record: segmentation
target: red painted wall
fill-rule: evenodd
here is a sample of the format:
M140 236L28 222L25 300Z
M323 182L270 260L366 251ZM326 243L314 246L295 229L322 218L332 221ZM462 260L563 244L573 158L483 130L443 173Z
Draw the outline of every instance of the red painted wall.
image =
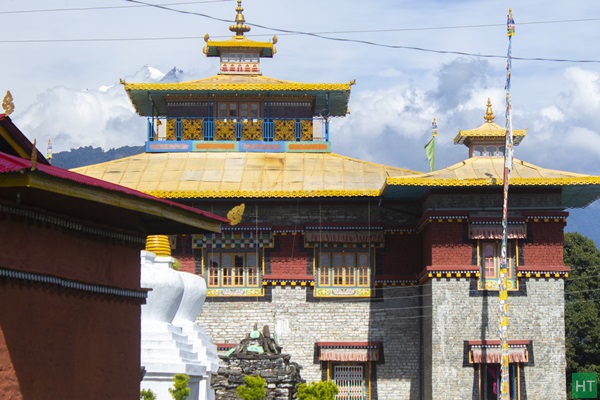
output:
M133 302L116 301L80 292L35 284L9 282L5 279L0 284L0 393L1 399L135 399L139 397L140 359L140 305Z
M397 234L386 234L385 241L385 245L383 249L377 249L377 252L381 254L381 265L380 267L381 275L389 276L393 276L417 274L421 268L419 260L420 249L419 244L419 236L416 234Z
M17 268L32 272L56 276L84 282L134 289L139 288L140 278L140 258L139 251L143 246L136 247L130 244L124 244L118 240L106 238L98 238L66 230L29 221L20 221L16 218L3 219L0 225L0 235L2 239L0 255L0 265L9 268Z
M83 398L116 399L138 398L140 374L140 301L99 295L35 282L27 282L0 277L0 399L76 399ZM11 216L0 223L0 267L55 276L95 284L134 289L139 289L140 277L140 248L117 240L92 237Z
M472 262L472 254L473 244L466 242L465 226L466 222L449 222L443 219L441 223L434 219L422 230L423 244L423 262L424 266L470 266Z
M563 249L564 243L564 223L560 222L528 222L528 233L532 237L525 240L522 247L524 267L564 267L564 261Z
M297 277L305 277L307 274L308 259L311 255L313 250L309 248L304 248L304 237L301 235L295 235L289 234L287 235L278 235L275 240L276 248L268 251L270 256L270 265L271 269L270 274L283 277L283 276L292 278Z
M192 235L177 235L176 243L176 247L172 251L172 256L178 260L180 266L179 270L181 271L196 274L196 257L200 260L201 253L201 249L192 249Z

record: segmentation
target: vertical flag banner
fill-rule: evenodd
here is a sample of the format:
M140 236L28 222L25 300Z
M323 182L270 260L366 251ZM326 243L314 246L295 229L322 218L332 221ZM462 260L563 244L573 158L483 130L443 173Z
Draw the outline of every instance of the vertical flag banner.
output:
M503 211L502 222L503 234L501 252L501 261L498 285L499 289L499 306L498 310L499 320L499 334L501 342L501 365L500 400L509 400L510 393L509 384L509 360L508 337L508 301L507 278L507 250L508 216L508 199L509 177L513 162L513 136L511 111L512 107L511 100L511 96L512 38L515 32L515 25L512 13L512 9L509 9L507 20L507 33L509 41L508 47L506 68L507 70L507 76L505 88L506 94L506 124L503 183Z
M46 156L46 158L50 163L52 159L52 146L51 139L48 139L47 151Z
M424 148L425 148L426 154L429 161L430 167L430 171L433 171L435 168L435 138L437 135L437 125L435 117L432 122L432 137L427 143Z

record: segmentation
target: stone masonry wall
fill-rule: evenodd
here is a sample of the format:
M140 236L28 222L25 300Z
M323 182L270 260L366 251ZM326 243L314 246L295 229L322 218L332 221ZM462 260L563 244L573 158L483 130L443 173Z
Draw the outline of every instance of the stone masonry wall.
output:
M314 301L307 301L307 292L313 288L305 287L280 286L272 288L272 301L206 302L198 320L215 343L238 343L256 322L258 326L269 325L272 331L276 331L284 353L291 354L291 359L302 366L301 376L308 382L322 380L321 364L315 362L315 343L322 341L383 341L383 360L375 366L376 382L372 382L372 400L420 399L420 305L419 287L395 287L383 288L383 299L371 300L367 299Z
M431 341L424 346L425 355L430 348L432 369L430 377L426 369L425 387L431 387L431 393L427 389L425 399L445 399L449 400L478 399L477 369L475 364L469 364L466 358L465 341L479 339L498 339L497 292L477 292L475 279L435 279L428 283L431 290L431 318L432 332ZM563 292L565 283L560 279L521 279L519 291L509 293L509 339L520 339L531 340L529 362L522 367L521 396L520 400L535 399L557 400L566 398L565 377L564 373L566 365L565 354Z

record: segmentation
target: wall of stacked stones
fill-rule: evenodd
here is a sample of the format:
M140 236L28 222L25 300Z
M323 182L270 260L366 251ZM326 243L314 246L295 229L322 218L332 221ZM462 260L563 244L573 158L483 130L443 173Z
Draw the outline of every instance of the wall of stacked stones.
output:
M430 293L431 308L425 308L424 329L431 325L431 338L425 330L423 354L426 359L424 373L425 399L478 399L478 374L476 366L468 362L466 341L479 339L498 340L498 302L497 291L481 292L476 289L476 280L444 278L431 280L423 290L425 294ZM534 399L566 399L566 393L564 372L566 368L564 326L564 283L562 279L519 279L519 290L509 294L509 339L531 340L529 351L529 362L521 368L521 400Z
M272 331L276 331L283 352L291 355L291 360L303 366L302 377L308 382L322 380L322 371L320 363L316 361L315 344L322 341L358 342L379 341L383 343L383 358L376 366L376 384L372 388L372 399L389 400L420 398L421 328L421 305L420 287L388 287L382 289L382 298L373 300L365 299L348 300L340 299L321 301L307 301L307 291L312 291L310 287L277 286L270 289L272 301L206 302L198 320L215 343L238 343L256 323L258 327L269 325Z

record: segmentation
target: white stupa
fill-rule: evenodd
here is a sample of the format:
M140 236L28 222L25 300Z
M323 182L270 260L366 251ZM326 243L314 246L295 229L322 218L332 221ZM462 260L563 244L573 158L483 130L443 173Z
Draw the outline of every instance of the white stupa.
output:
M141 364L146 370L140 389L151 389L156 395L158 400L172 400L168 390L173 387L172 377L178 373L185 373L190 377L189 384L191 392L187 400L214 400L214 392L210 387L210 373L216 373L218 366L218 360L216 348L202 327L195 322L197 314L201 309L206 297L206 284L203 278L189 273L176 271L172 268L175 260L170 254L170 248L167 236L148 236L146 251L141 251L141 286L150 289L146 304L142 306Z

